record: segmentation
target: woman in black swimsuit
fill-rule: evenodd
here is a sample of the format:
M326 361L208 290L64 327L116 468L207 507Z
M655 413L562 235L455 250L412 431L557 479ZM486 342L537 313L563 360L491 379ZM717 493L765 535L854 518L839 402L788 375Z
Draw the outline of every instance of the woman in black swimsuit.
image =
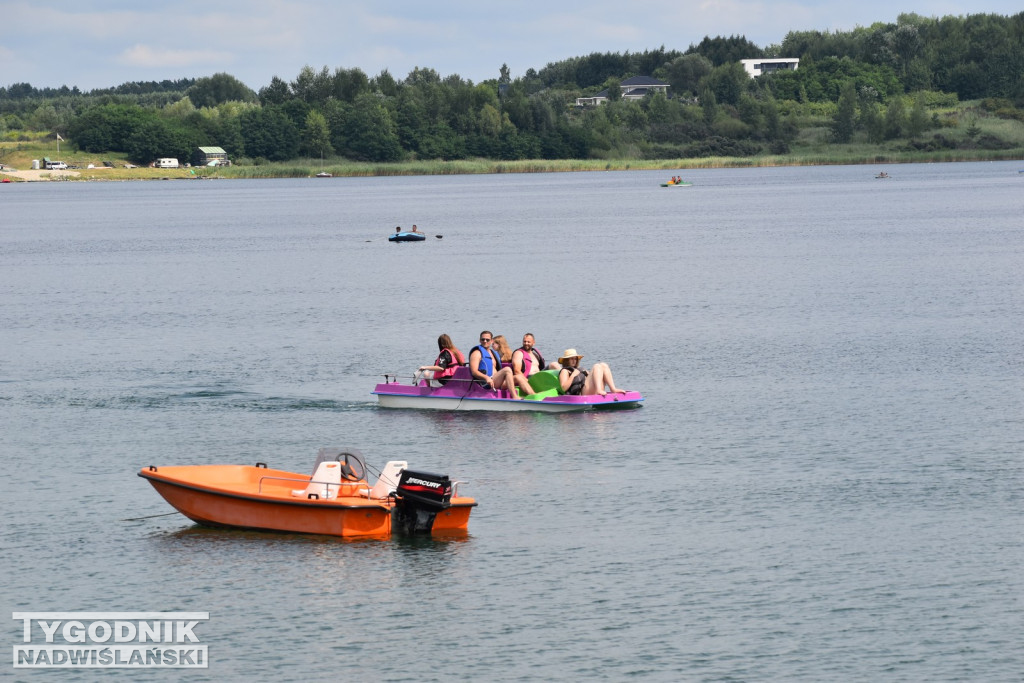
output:
M599 395L603 396L609 393L628 393L616 387L610 368L606 363L601 362L597 363L588 371L580 367L580 361L583 356L577 353L575 349L567 349L557 361L562 365L558 375L562 391L566 394L573 395Z

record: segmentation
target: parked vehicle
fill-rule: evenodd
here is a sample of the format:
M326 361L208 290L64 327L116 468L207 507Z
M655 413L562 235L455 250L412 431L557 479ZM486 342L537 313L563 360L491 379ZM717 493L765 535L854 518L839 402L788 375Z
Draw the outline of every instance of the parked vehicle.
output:
M68 167L66 163L62 161L46 161L45 166L47 170L66 170Z
M178 159L174 158L161 158L156 160L156 168L178 168L179 164Z

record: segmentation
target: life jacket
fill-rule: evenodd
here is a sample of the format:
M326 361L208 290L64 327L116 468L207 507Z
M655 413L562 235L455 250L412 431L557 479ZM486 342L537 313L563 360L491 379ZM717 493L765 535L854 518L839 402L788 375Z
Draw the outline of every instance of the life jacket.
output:
M495 370L501 368L501 362L499 357L493 350L487 349L480 345L472 348L479 349L481 354L481 358L479 370L489 377L494 375Z
M523 364L523 374L528 377L531 375L531 371L533 359L533 354L521 347L516 350L522 352ZM542 354L534 347L531 351L536 354L539 364L539 370L543 370L546 366L546 364Z
M435 366L441 366L441 359L447 351L452 361L442 372L435 374L434 379L438 380L442 379L446 379L454 375L458 367L465 364L465 360L460 352L456 349L447 348L442 350L435 362Z
M579 372L572 380L570 385L565 392L568 395L581 395L589 372L578 367ZM564 368L558 372L566 371L571 372L572 368Z

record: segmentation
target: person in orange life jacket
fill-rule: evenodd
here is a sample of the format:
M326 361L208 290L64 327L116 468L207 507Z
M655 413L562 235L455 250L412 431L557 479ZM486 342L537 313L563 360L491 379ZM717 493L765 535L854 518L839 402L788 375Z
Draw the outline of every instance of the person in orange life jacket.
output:
M437 341L439 353L434 365L420 367L415 374L413 384L418 385L421 380L426 379L430 386L430 380L434 380L443 386L454 373L459 366L466 364L462 352L454 344L448 334L441 334Z
M539 371L546 369L546 365L543 356L534 346L534 334L527 332L523 337L522 346L513 352L511 363L516 384L525 394L530 395L535 393L529 383L529 377Z
M500 357L489 347L494 336L487 330L480 333L480 344L472 348L469 357L469 368L473 377L483 387L495 390L506 389L515 400L519 398L515 389L515 385L511 368L501 366Z
M580 360L584 357L577 353L575 349L567 349L558 360L562 367L559 373L559 381L563 392L570 395L599 395L603 396L609 393L628 393L616 387L609 366L602 362L596 363L589 372L580 367Z

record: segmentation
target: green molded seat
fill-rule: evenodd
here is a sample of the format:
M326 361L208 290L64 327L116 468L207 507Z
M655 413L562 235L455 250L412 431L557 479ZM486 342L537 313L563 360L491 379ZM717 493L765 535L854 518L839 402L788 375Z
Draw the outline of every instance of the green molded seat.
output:
M558 372L553 370L542 370L541 372L533 374L529 376L529 386L539 393L543 391L554 391L555 393L549 395L556 396L562 392L562 388L558 381Z
M520 397L525 400L543 400L548 397L555 397L561 394L556 388L538 392L530 395Z

